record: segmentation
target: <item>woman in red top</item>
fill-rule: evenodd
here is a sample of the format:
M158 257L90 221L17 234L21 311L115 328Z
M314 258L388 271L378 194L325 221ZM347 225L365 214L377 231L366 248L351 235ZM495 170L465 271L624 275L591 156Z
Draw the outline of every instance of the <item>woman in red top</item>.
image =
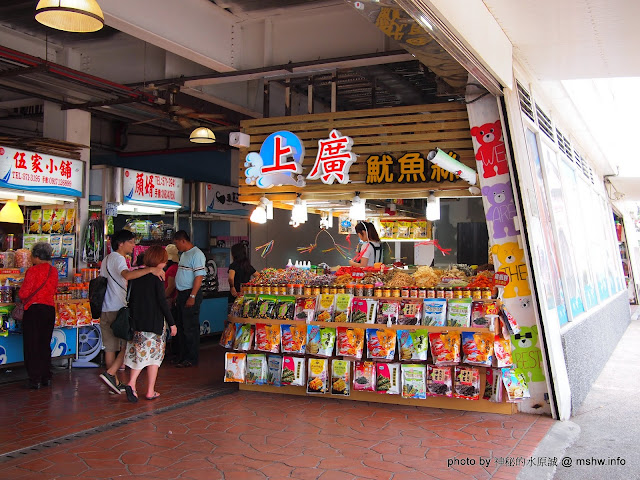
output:
M32 258L33 266L27 270L23 283L19 291L19 296L24 305L24 313L22 322L24 361L29 379L28 388L39 389L42 385L50 387L51 381L51 356L50 343L55 321L55 310L54 303L58 282L58 272L51 264L52 250L50 243L38 242L32 247Z

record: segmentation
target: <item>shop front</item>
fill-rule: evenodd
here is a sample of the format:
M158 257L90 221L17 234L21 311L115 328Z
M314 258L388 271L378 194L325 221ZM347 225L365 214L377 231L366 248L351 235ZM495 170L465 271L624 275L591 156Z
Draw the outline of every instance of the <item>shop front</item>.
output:
M487 219L504 218L504 236L515 235L513 197L498 188L481 191L478 184L477 163L466 106L459 104L435 104L246 121L242 126L252 143L240 153L246 159L241 175L240 201L256 204L251 231L254 267L261 271L235 303L221 342L228 348L226 380L239 382L244 389L303 395L317 394L347 399L505 413L517 412L516 406L530 399L527 374L516 367L515 335L519 334L518 320L504 303L505 297L515 296L507 264L494 275L488 240ZM358 252L381 245L383 256L363 265ZM482 207L485 199L492 198L494 209ZM518 273L526 280L526 267Z
M87 278L83 279L79 263L78 200L83 196L85 163L77 159L54 156L43 151L35 152L13 147L0 146L0 198L4 205L4 212L10 206L18 206L10 216L0 215L0 237L2 244L0 255L0 314L2 318L0 329L0 366L24 362L21 324L10 318L25 271L31 266L30 250L36 242L48 242L53 248L53 266L58 270L59 284L56 302L56 322L51 341L52 357L71 358L78 353L78 328L91 324L87 297L88 289Z

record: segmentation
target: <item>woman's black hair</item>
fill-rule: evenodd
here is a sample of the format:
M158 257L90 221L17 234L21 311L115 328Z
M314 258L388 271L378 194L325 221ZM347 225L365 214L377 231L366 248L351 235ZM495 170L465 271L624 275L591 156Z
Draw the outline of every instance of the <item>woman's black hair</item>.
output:
M235 243L231 248L231 254L234 262L238 263L243 270L248 270L251 265L247 255L247 247L242 243Z
M358 222L355 227L355 230L357 234L364 232L366 228L367 236L369 241L380 242L380 239L377 231L374 225L370 222Z

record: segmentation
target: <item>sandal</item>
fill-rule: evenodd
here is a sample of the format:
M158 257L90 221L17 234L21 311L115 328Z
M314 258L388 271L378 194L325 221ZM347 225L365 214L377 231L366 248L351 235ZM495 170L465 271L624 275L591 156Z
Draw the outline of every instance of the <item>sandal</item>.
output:
M127 385L125 385L125 390L128 401L132 403L137 403L138 401L137 393L131 386Z
M160 397L160 394L158 392L154 392L152 396L151 397L147 396L145 398L150 401L154 400Z

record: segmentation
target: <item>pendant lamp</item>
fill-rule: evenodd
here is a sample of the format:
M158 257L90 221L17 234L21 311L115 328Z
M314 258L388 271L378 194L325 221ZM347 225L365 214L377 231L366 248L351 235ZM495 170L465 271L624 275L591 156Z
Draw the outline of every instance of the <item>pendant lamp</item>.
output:
M20 224L24 223L24 217L19 205L15 200L7 200L4 206L0 211L0 222L9 223L15 223Z
M35 19L40 23L46 26L63 31L85 33L94 32L100 30L104 25L104 18L103 13L96 0L40 0L36 7Z
M214 143L216 140L215 134L208 128L204 127L199 127L194 129L190 136L190 141L194 143Z

